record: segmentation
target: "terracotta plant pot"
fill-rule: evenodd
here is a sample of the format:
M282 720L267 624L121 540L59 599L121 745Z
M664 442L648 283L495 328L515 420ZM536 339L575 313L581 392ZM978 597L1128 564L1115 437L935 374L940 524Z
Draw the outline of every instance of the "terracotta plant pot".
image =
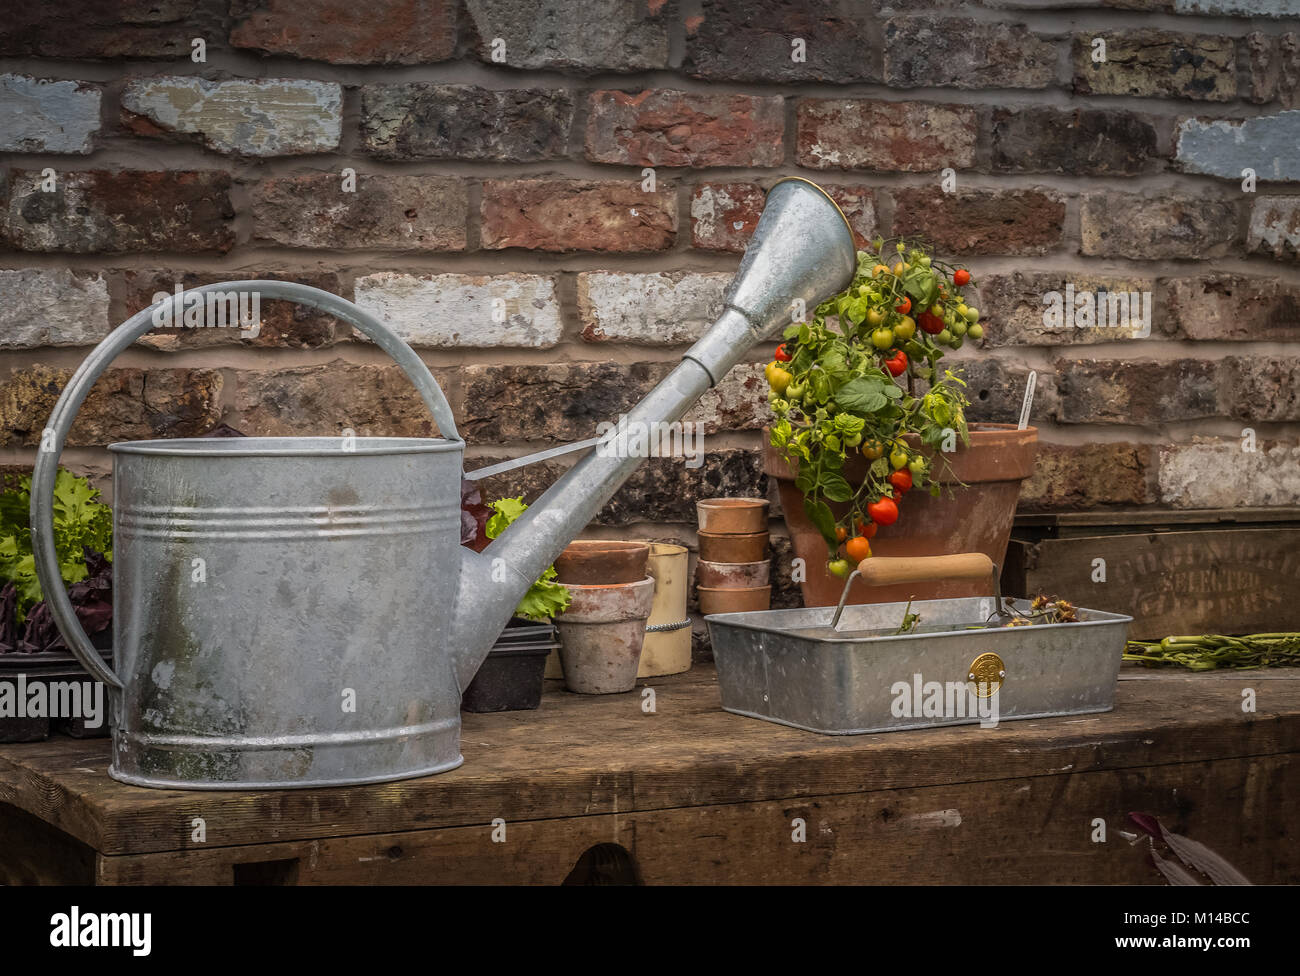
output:
M638 582L597 586L567 584L572 598L569 608L554 619L562 641L560 652L565 683L569 690L581 694L606 694L630 691L634 688L645 636L646 622L651 612L655 589L655 578L647 576Z
M762 611L770 609L770 600L771 590L770 586L761 586L723 588L699 586L698 591L701 612L706 615L735 612Z
M699 558L709 562L740 563L756 562L766 558L769 536L767 531L749 534L715 534L702 531L698 533L699 545Z
M718 498L697 501L698 527L701 531L718 534L753 534L767 531L769 502L765 499L753 498Z
M697 563L697 584L702 587L720 587L724 588L751 587L768 585L770 581L770 562L766 560L746 563L712 562L700 559Z
M925 556L967 552L984 552L1000 567L1005 556L1022 481L1033 473L1038 430L1001 424L971 424L971 444L948 456L950 470L938 473L944 490L938 499L923 491L910 491L901 498L899 519L892 525L881 527L871 542L873 556ZM770 444L764 429L764 470L777 481L781 504L795 555L805 559L807 578L800 584L805 606L833 606L840 598L844 582L826 572L827 544L804 513L802 493L794 486L796 471ZM855 580L850 603L874 603L990 595L992 582L929 582L870 587ZM847 462L842 473L852 486L860 484L870 463L859 454ZM838 518L846 512L846 505L830 505ZM919 440L911 434L906 438L912 447L919 447Z
M578 540L569 544L554 563L559 583L592 586L638 582L645 578L650 549L648 543L598 540Z

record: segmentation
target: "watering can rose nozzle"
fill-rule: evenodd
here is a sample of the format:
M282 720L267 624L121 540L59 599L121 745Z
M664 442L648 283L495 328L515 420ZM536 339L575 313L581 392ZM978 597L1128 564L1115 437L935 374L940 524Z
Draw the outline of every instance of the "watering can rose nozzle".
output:
M713 386L746 355L753 344L776 339L783 327L809 319L818 304L849 286L856 268L857 254L851 227L839 207L822 188L808 180L793 177L779 181L768 193L766 206L724 300L724 312L710 330L684 354L708 371Z

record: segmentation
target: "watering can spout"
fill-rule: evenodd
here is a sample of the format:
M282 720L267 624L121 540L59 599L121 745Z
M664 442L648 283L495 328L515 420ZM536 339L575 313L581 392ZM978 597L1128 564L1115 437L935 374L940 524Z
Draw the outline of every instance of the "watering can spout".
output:
M481 553L463 549L456 611L455 665L461 689L467 686L527 589L586 526L648 453L649 432L680 420L701 395L717 383L760 341L775 339L784 326L811 318L817 305L849 286L857 264L853 234L841 210L819 186L805 180L793 178L779 181L768 194L766 206L724 300L724 310L705 335L684 354L681 363L605 435L603 441L566 472L548 491Z

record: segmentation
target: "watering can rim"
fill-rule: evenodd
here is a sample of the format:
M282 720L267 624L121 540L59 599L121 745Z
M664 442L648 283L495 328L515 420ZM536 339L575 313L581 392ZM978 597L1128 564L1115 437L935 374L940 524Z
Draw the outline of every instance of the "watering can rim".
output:
M381 456L398 454L462 452L466 445L461 439L369 436L355 437L347 450L341 448L344 438L337 436L297 436L289 435L228 438L186 438L122 441L109 444L107 448L111 453L183 457L318 457Z

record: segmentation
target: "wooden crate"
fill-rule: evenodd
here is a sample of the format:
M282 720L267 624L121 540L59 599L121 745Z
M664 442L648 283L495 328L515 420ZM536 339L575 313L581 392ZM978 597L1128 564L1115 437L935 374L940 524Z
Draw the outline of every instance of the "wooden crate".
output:
M1003 592L1010 596L1057 595L1082 606L1133 615L1130 638L1147 639L1182 634L1300 631L1300 511L1293 509L1055 513L1017 517L1002 574Z

